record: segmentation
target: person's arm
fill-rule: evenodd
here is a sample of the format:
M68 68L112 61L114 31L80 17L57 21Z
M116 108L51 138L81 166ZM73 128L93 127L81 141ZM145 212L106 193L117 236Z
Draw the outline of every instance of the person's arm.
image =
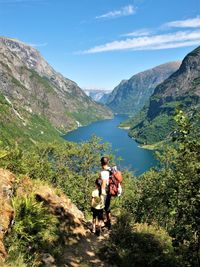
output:
M94 207L95 205L95 192L93 190L92 195L91 206Z
M94 201L95 203L94 197L92 197L91 204L92 208L94 205Z

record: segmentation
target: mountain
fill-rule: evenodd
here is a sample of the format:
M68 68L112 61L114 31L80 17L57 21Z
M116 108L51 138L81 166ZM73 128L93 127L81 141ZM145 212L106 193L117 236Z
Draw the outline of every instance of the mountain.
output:
M99 102L105 105L106 105L107 102L111 92L110 90L109 92L104 94L100 99Z
M155 87L162 82L178 69L180 62L170 62L158 66L154 68L139 73L133 76L128 80L124 80L116 87L114 89L108 98L106 105L110 108L116 113L120 113L133 114L137 112L142 108L154 91Z
M79 125L84 125L100 119L110 118L113 113L101 105L96 103L81 90L76 83L66 78L56 71L45 61L37 50L15 39L0 37L0 114L1 128L4 129L2 138L9 137L12 139L16 137L18 141L27 137L32 141L42 138L46 140L50 139L75 128Z
M185 57L179 69L167 79L162 83L156 87L154 92L150 99L149 104L145 106L139 114L131 119L130 119L128 123L131 128L129 135L132 137L136 138L136 140L142 143L154 143L164 139L168 137L172 130L174 125L173 117L177 108L181 108L183 110L187 113L193 114L198 112L200 100L200 46Z
M95 101L103 104L105 104L106 103L110 93L112 92L109 90L102 90L90 89L86 89L83 91Z

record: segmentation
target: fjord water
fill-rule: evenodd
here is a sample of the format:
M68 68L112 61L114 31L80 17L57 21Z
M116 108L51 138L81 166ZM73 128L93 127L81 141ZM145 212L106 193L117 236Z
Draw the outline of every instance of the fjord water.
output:
M156 165L156 160L154 156L152 151L147 150L140 148L136 142L133 139L129 138L126 130L116 127L123 121L128 117L124 115L117 115L112 119L108 120L104 120L93 123L87 126L81 127L77 129L66 134L64 137L66 140L76 142L76 143L88 141L93 135L95 135L102 138L102 142L107 142L111 143L114 154L118 157L124 159L116 164L123 168L127 168L131 171L134 171L135 175L140 175L151 167Z

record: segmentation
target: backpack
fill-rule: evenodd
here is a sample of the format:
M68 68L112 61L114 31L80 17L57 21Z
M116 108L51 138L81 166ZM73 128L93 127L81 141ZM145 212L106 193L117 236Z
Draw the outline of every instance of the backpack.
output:
M120 196L122 193L122 188L121 184L123 179L122 177L122 173L118 170L117 170L116 166L108 170L109 172L109 182L108 191L109 195L113 196L117 197L115 196Z

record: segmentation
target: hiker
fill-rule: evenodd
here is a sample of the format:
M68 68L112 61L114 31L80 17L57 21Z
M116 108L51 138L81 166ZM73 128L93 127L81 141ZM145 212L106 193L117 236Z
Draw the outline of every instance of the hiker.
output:
M109 230L111 227L111 216L110 207L111 195L109 193L109 179L111 167L110 169L109 164L109 158L107 157L103 157L102 156L101 161L102 170L100 174L100 178L101 178L103 182L102 183L102 191L105 195L105 207L106 219L105 226L107 226Z
M101 231L101 228L103 224L103 210L105 206L104 201L104 197L105 197L102 191L102 184L103 182L101 178L97 178L95 182L96 188L92 193L92 202L91 204L92 208L91 209L93 214L92 227L92 232L100 235Z

